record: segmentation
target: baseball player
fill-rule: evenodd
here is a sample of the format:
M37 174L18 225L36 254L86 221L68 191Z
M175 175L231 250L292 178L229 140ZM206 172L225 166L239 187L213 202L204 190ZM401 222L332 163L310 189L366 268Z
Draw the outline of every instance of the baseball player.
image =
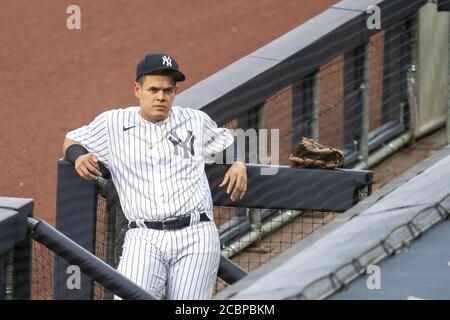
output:
M213 293L220 257L220 245L218 231L213 221L212 200L208 181L204 169L205 161L233 146L234 139L229 130L217 127L216 123L206 114L199 110L172 105L177 89L177 82L185 80L185 76L180 70L174 58L164 53L150 53L138 62L133 90L139 101L139 106L111 110L101 113L91 123L67 133L63 147L66 158L74 163L77 173L84 179L95 179L100 175L99 160L110 170L112 179L117 189L123 211L129 222L129 229L125 236L122 255L117 270L159 298L178 299L210 299ZM242 199L246 192L247 184L246 165L236 160L230 167L219 187L226 186L232 200Z

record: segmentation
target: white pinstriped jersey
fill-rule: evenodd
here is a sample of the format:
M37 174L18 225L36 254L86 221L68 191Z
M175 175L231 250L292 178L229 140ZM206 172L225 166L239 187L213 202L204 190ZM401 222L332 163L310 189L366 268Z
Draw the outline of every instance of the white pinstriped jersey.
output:
M97 154L98 158L110 170L112 178L118 192L124 214L130 221L161 220L171 217L183 215L189 212L206 212L212 221L212 200L208 181L204 169L205 160L227 148L234 140L228 129L218 128L215 122L204 112L189 108L173 106L169 118L155 124L145 120L139 114L140 106L106 111L99 115L89 124L69 132L66 137L85 146L88 151Z

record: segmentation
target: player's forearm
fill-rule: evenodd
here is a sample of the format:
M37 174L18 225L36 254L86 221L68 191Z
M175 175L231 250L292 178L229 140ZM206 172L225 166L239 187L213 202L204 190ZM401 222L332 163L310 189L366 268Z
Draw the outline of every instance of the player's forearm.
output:
M63 152L65 159L75 164L76 160L81 156L86 154L89 153L88 151L84 146L77 142L66 138L63 144Z
M67 138L66 136L63 144L62 151L63 155L65 155L67 148L72 145L76 144L80 145L82 145L77 142Z

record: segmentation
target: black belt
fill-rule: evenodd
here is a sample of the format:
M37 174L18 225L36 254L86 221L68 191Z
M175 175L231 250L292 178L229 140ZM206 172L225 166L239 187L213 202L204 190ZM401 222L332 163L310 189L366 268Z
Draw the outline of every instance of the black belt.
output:
M191 218L190 214L183 216L174 218L170 218L162 221L144 221L144 223L147 228L159 230L168 230L181 229L186 227L190 225ZM206 213L200 213L200 221L210 221L210 220ZM137 228L139 227L135 221L131 221L129 224L129 228Z

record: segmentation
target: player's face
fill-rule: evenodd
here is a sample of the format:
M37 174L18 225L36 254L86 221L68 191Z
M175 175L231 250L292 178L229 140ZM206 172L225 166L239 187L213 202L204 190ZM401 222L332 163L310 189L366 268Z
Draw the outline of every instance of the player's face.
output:
M174 98L175 98L177 86L170 76L160 75L146 75L142 86L136 82L134 84L134 90L135 96L139 99L141 110L141 115L147 120L155 123L163 120L168 117Z

